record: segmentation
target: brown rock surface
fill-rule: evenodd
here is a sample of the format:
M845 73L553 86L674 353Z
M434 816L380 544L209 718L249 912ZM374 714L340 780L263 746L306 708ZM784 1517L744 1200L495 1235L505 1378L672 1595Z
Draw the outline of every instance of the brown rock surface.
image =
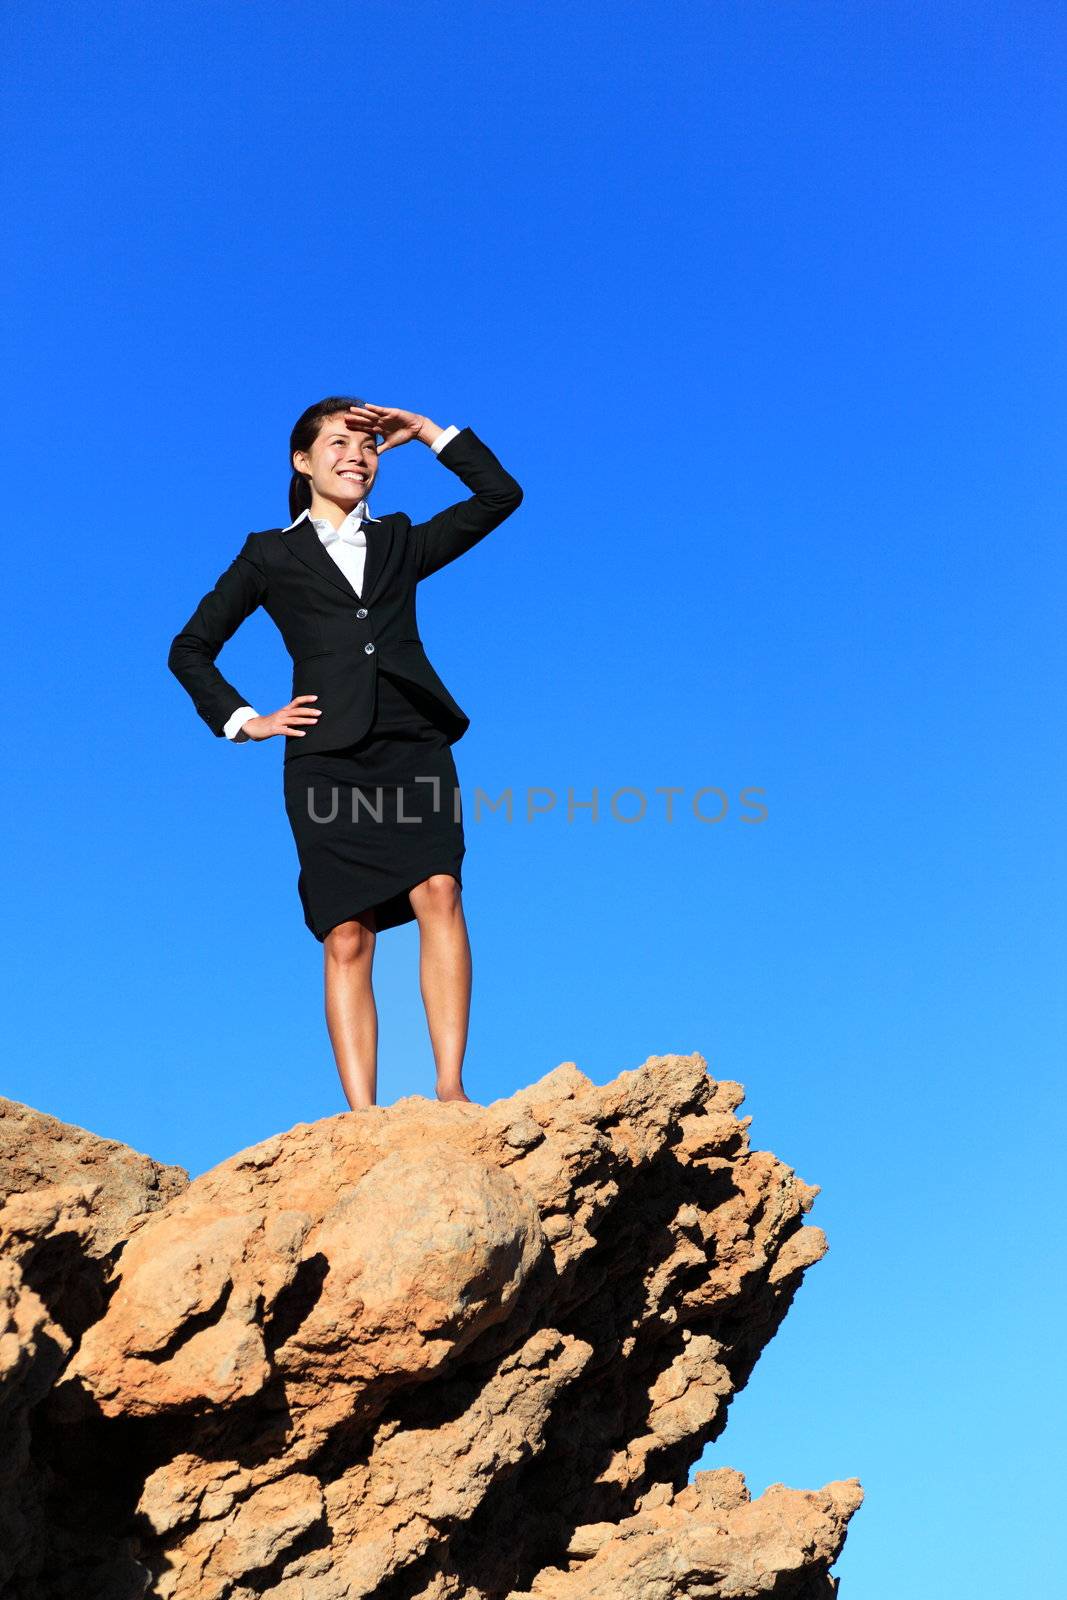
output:
M117 1141L106 1139L16 1101L0 1097L0 1197L61 1184L100 1183L101 1194L95 1232L98 1244L105 1250L127 1238L133 1220L158 1208L188 1184L188 1173L179 1166L166 1166Z
M115 1187L109 1207L66 1180L80 1155L22 1168L54 1180L8 1202L8 1331L0 1331L0 1374L36 1413L40 1459L66 1463L47 1483L41 1504L63 1536L44 1560L24 1540L11 1572L11 1600L120 1600L147 1593L165 1600L356 1600L473 1600L602 1596L833 1596L829 1573L863 1493L854 1479L809 1492L774 1486L754 1502L729 1468L687 1476L782 1319L805 1271L827 1248L820 1229L802 1224L817 1192L771 1154L750 1150L739 1085L714 1081L700 1055L657 1057L599 1087L568 1062L529 1088L486 1107L414 1098L297 1126L240 1153L182 1188L178 1168L131 1182L142 1207L123 1225ZM64 1332L18 1275L33 1240L82 1231L87 1252L101 1247L92 1209L127 1241L111 1265L104 1301L82 1324ZM147 1157L113 1158L128 1177Z
M67 1475L78 1466L51 1442L44 1402L76 1340L106 1309L112 1270L125 1242L148 1216L180 1192L189 1176L181 1167L165 1166L119 1143L0 1096L0 1438L0 1596L46 1594L44 1568L50 1563L77 1569L85 1535L78 1514L70 1531L67 1508L81 1504L82 1490ZM103 1573L121 1550L121 1541L101 1531L92 1535L92 1564ZM128 1571L130 1563L118 1554L120 1568Z

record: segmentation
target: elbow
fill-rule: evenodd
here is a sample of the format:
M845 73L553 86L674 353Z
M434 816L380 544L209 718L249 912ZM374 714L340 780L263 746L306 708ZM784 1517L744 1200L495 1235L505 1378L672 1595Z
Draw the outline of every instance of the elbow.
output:
M197 658L203 655L203 642L184 631L173 638L168 652L167 665L170 671L181 681L185 673Z

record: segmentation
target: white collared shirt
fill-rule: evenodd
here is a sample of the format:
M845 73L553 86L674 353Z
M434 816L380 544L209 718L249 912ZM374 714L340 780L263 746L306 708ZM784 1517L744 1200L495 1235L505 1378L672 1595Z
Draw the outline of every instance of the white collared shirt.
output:
M308 507L283 531L287 532L306 519L312 523L325 547L357 594L362 592L366 553L366 536L362 523L381 521L370 514L367 499L362 499L349 513L336 531L327 519L311 517ZM248 720L258 714L252 706L243 706L236 709L222 729L231 742L251 742L241 731ZM431 443L430 447L436 455L461 430L451 424Z
M381 521L370 514L367 501L363 498L347 515L335 531L328 519L311 517L307 507L284 531L288 532L305 520L312 522L320 539L357 593L361 595L366 555L366 535L362 523Z

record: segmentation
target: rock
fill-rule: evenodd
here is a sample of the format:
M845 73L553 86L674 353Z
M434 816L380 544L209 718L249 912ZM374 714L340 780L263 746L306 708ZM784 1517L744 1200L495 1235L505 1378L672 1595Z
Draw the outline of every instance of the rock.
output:
M42 1508L47 1482L31 1460L31 1416L54 1382L72 1342L51 1318L39 1297L27 1286L17 1263L0 1259L0 1437L4 1441L0 1456L0 1594L6 1594L15 1571L33 1572L44 1532Z
M849 1519L863 1500L858 1479L828 1484L820 1492L798 1491L774 1484L757 1500L751 1502L742 1476L729 1469L697 1474L694 1484L656 1512L576 1530L566 1552L572 1559L567 1568L542 1568L530 1590L513 1590L507 1600L525 1600L535 1593L542 1600L647 1600L651 1596L701 1595L730 1597L795 1596L808 1600L831 1599L838 1587L826 1571L842 1546Z
M51 1480L48 1501L66 1532L47 1560L14 1562L12 1600L154 1595L163 1600L370 1600L468 1600L581 1595L833 1596L830 1571L863 1493L854 1479L806 1492L774 1485L755 1501L729 1468L687 1476L785 1314L804 1273L827 1249L822 1231L803 1222L818 1191L769 1153L750 1150L740 1085L712 1080L700 1055L655 1057L599 1087L567 1062L534 1085L487 1107L415 1097L294 1127L234 1156L190 1183L145 1174L137 1214L122 1226L121 1204L56 1181L14 1201L9 1237L26 1241L59 1229L100 1250L89 1218L108 1216L118 1244L102 1304L71 1337L11 1279L16 1386L38 1410L41 1458L97 1463L92 1497L70 1495L71 1467ZM80 1157L53 1152L42 1173L64 1180ZM21 1244L7 1255L13 1274L28 1251ZM166 1203L142 1208L170 1182Z
M56 1186L88 1187L94 1189L93 1224L86 1250L95 1257L104 1258L129 1237L143 1219L169 1201L188 1184L188 1173L182 1167L164 1165L114 1140L105 1139L18 1102L0 1097L0 1198L21 1195Z
M49 1456L45 1401L76 1340L106 1309L111 1272L124 1244L145 1218L179 1193L189 1180L183 1168L162 1165L124 1146L0 1096L0 1420L5 1449L0 1454L0 1593L12 1600L45 1592L42 1570L48 1562L79 1564L85 1530L68 1530L68 1514L82 1499L76 1480L68 1482L62 1449ZM120 1552L121 1540L93 1534L95 1567L103 1575L116 1561L125 1594L140 1592L127 1586L131 1567ZM147 1567L135 1581L148 1581Z

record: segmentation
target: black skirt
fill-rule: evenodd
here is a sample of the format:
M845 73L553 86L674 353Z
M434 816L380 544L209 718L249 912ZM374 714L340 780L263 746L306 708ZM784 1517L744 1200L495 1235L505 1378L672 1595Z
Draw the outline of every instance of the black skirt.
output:
M393 679L379 668L376 716L370 731L356 743L338 750L290 756L283 764L285 804L299 859L298 891L307 927L320 942L339 923L373 910L378 931L415 920L408 891L434 873L452 874L462 888L461 865L465 847L458 778L447 733L434 716L434 702L406 679Z

